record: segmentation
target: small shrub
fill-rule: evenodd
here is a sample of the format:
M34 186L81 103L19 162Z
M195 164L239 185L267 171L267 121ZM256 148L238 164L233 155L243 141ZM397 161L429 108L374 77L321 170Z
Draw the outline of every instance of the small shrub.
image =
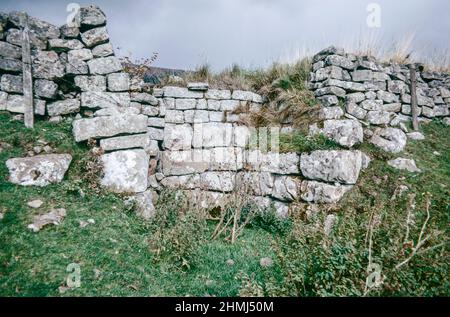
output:
M290 218L283 218L279 216L274 208L269 208L268 210L262 211L257 213L250 223L250 227L259 228L276 235L286 235L290 231L292 226L292 222Z
M283 152L292 152L305 153L311 152L317 150L332 150L341 148L339 144L323 135L323 134L310 135L306 135L299 131L291 134L280 134L280 150Z

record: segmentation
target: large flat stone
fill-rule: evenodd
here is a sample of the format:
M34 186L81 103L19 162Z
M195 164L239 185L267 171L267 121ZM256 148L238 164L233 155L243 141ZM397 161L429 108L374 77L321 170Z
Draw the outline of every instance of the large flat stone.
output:
M314 203L318 203L329 204L338 202L353 186L349 185L333 185L325 183L314 181L305 181L301 183L300 195L301 199L307 202Z
M90 138L112 137L121 134L130 134L143 133L147 132L147 116L143 115L132 115L130 116L108 116L85 119L81 119L73 121L73 133L76 141L78 142L87 140Z
M102 155L101 159L103 166L104 175L101 181L101 185L115 192L122 193L138 193L143 192L148 188L147 184L149 161L147 153L144 150L137 149L133 150L118 151Z
M70 154L51 154L49 155L41 155L32 157L20 158L13 158L6 161L6 165L10 174L9 179L12 183L24 186L46 186L50 184L61 182L71 162L72 158Z

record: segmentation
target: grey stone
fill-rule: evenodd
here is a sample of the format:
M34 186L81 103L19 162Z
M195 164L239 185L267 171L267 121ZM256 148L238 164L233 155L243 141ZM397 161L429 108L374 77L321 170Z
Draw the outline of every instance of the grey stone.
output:
M104 177L101 180L101 185L115 192L122 193L138 193L146 191L147 187L147 179L148 175L149 159L145 151L140 149L130 150L118 151L102 155L101 159L103 166Z
M323 106L328 107L335 105L337 105L339 102L337 97L333 95L326 95L318 98L321 102Z
M223 111L227 111L231 112L234 111L239 108L241 104L239 100L221 100L220 103L220 110Z
M379 125L389 124L391 120L391 117L392 113L387 111L369 111L367 114L366 119L370 124Z
M353 186L351 185L334 185L313 181L304 181L301 185L301 199L307 202L316 203L320 203L329 204L338 202Z
M93 91L98 92L102 92L106 91L106 81L104 76L86 76L80 75L74 77L74 82L76 87L77 87L82 90L80 91L86 92Z
M9 59L21 59L22 55L21 50L21 48L16 46L9 43L4 42L0 41L0 56Z
M396 103L399 101L399 97L396 95L392 93L380 90L380 91L377 92L377 97L378 99L383 101L386 103Z
M164 118L155 117L152 117L148 118L148 126L153 127L164 128L165 126L165 122L166 122Z
M153 106L157 106L159 102L158 101L153 95L146 93L132 93L131 96L131 100L135 102L138 102L144 104L148 104ZM110 74L113 75L115 74Z
M345 90L355 92L362 92L366 91L366 86L363 84L354 82L337 80L338 79L327 79L324 83L325 86L334 86L345 89Z
M206 92L205 93L205 98L207 99L220 100L231 99L231 91L229 90L224 90L210 89Z
M52 51L39 51L32 53L33 62L32 67L33 77L42 79L53 80L61 78L65 75L65 67L61 62L59 58L57 53Z
M203 147L207 148L212 147L224 147L231 146L233 138L233 129L232 124L228 123L211 122L209 123L194 124L193 148L199 148Z
M106 43L109 40L109 36L106 27L99 27L87 31L82 33L81 34L81 38L84 44L89 48L91 48L97 45Z
M435 106L433 109L434 115L437 117L444 117L449 115L449 110L448 106Z
M124 115L128 116L131 115L136 115L140 114L140 110L134 107L128 107L110 106L112 107L103 108L96 111L95 110L94 116L98 117L99 116L113 116Z
M67 75L85 75L89 74L89 71L87 63L81 60L77 60L76 59L66 62L66 66L65 70Z
M163 88L164 92L164 97L175 98L191 98L196 99L203 98L203 92L197 91L191 91L186 88L176 87L170 86L166 86Z
M313 93L318 97L325 95L335 95L339 97L344 97L345 95L346 94L344 89L337 87L331 86L333 87L326 87L318 89Z
M410 132L412 133L407 133L407 137L410 139L415 140L425 140L425 136L420 132Z
M382 105L382 110L390 112L400 112L402 107L402 104L400 103L392 103L390 104L386 104Z
M383 101L379 100L366 100L362 102L361 101L360 106L364 109L370 111L378 111L382 109Z
M130 77L128 73L112 73L107 76L108 90L114 92L118 92L127 91L129 90L130 82ZM155 103L156 106L157 102L155 99L156 105Z
M18 29L8 29L6 37L6 41L17 46L22 46L22 31ZM46 41L42 39L37 37L33 32L29 32L30 47L33 49L37 49L44 50L46 49L47 45Z
M346 105L346 112L358 119L362 120L366 117L367 113L367 111L356 104L352 102L348 102Z
M80 101L77 99L65 99L67 100L57 101L53 102L47 105L47 111L50 116L56 116L79 112L80 108Z
M323 181L332 183L337 182L344 184L355 184L359 176L362 164L361 151L331 151L322 150L318 151L315 151L310 154L301 154L300 166L303 176L309 179Z
M38 199L30 201L26 204L31 208L36 209L41 207L42 206L44 202L42 200Z
M13 158L6 161L6 165L9 171L9 181L15 184L26 186L47 186L47 185L61 182L71 162L72 158L70 154L51 154L49 155L40 155L32 157L20 158Z
M139 148L146 150L147 154L150 149L151 144L150 139L148 134L138 134L136 135L132 135L115 137L111 138L103 139L100 140L100 147L105 151L113 151L126 149Z
M151 140L153 140L162 141L164 138L164 129L155 128L151 127L150 126L147 130Z
M134 202L136 214L141 218L144 220L148 221L152 219L155 215L155 207L153 203L153 199L154 193L150 190L148 190L142 193L139 193L131 197L131 201Z
M69 63L79 61L87 61L91 59L93 59L93 55L91 51L91 50L84 48L81 49L71 50L67 52L68 56L68 61Z
M113 55L114 53L113 47L111 43L104 43L106 44L101 44L96 46L92 48L92 53L94 57L107 57Z
M250 91L234 90L232 94L232 99L236 100L247 101L251 101L257 103L262 103L263 101L263 99L261 95L255 93Z
M62 26L61 25L60 30L61 36L64 38L76 38L79 36L80 32L79 28L75 26L68 26L67 24Z
M187 124L180 125L166 124L164 132L164 140L163 145L165 149L172 150L189 150L192 145L193 131L191 125Z
M332 65L340 67L345 69L349 69L350 70L355 68L355 64L353 62L342 56L336 55L330 55L325 58L325 63L328 65Z
M112 56L108 57L100 58L96 58L88 61L88 66L91 74L98 75L104 75L116 72L122 71L122 66L120 62L116 57Z
M370 141L373 144L379 147L388 152L394 153L398 153L402 151L406 147L407 138L406 134L401 130L396 128L379 128L375 130L375 131Z
M363 139L363 130L361 125L358 121L354 120L328 120L324 121L323 134L332 139L341 145L347 147L351 147L357 144L362 143Z
M208 190L224 192L230 192L234 190L235 182L235 174L231 172L205 172L200 175L200 180L202 188Z
M360 92L356 92L356 93L347 94L346 97L346 101L349 103L359 103L365 100L366 99L365 94Z
M81 92L81 106L87 108L99 108L120 107L126 107L130 106L130 97L128 93L101 92L93 91L87 92Z
M6 110L8 95L6 92L0 91L0 111Z
M279 176L275 178L273 187L273 191L270 196L282 201L292 202L297 198L299 190L300 185L298 181L291 177L287 176Z
M205 172L209 167L209 160L210 158L209 151L199 150L189 150L187 151L163 151L161 161L163 174L167 176L175 176L186 175Z
M315 72L314 81L323 81L327 79L335 79L342 80L343 78L343 72L341 68L334 66L329 66L320 69Z
M400 80L395 80L391 81L388 81L388 91L392 93L399 94L403 94L408 92L409 90L409 89L405 82L404 82Z
M75 39L50 39L48 43L49 43L49 47L51 50L58 51L65 51L82 49L85 47L84 46L79 40Z
M337 106L333 106L335 107L327 107L320 109L319 117L324 120L333 119L340 119L344 114L344 112L341 107Z
M195 82L191 83L188 83L187 86L188 90L197 91L207 91L209 87L209 85L208 83L200 82Z
M73 123L73 133L76 141L78 142L87 140L90 138L104 138L126 133L130 134L135 133L143 133L147 132L147 116L143 115L134 115L132 116L109 116L75 120Z
M84 6L80 8L79 13L79 18L81 26L91 27L96 26L104 25L106 22L106 17L102 10L99 7L92 5L88 6Z
M400 158L396 158L396 159L388 161L387 164L397 169L402 170L406 170L413 173L416 172L420 172L422 171L418 168L417 167L415 161L412 159Z
M183 111L175 110L167 110L166 113L165 117L165 121L168 123L173 123L175 124L184 123L184 115Z
M22 76L11 75L9 74L5 74L1 76L0 87L3 91L11 93L23 93Z
M54 39L55 38L59 38L60 34L59 28L49 23L30 16L29 15L27 20L29 28L37 37L44 38ZM22 12L14 11L9 13L9 21L15 26L23 30L24 25L21 20L20 16Z
M159 107L149 106L151 105L143 105L142 108L142 114L144 114L148 116L158 116L160 111Z
M360 82L370 81L373 80L373 72L370 70L357 70L352 72L351 73L351 74L353 81Z
M17 73L22 71L23 66L21 61L16 60L12 59L4 58L0 58L0 71L11 72Z
M58 89L58 85L52 81L50 81L42 79L39 79L34 81L34 94L39 97L48 98L46 99L51 99L55 98Z
M283 175L298 174L299 172L299 161L300 159L298 154L290 152L288 153L283 153L273 152L263 153L258 150L254 150L246 152L247 162L246 160L247 167L251 170L263 172L267 172L277 174L285 174Z

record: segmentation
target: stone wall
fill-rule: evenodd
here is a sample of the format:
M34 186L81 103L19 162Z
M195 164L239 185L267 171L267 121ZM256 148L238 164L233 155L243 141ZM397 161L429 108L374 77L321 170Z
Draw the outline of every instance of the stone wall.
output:
M250 115L265 105L263 97L251 91L209 89L208 83L191 83L186 87L151 88L137 81L124 72L119 59L115 56L106 28L106 17L98 7L82 7L79 15L80 27L57 27L30 17L31 36L33 43L32 56L36 115L47 116L51 121L58 122L66 116L73 121L73 136L78 143L93 139L103 151L102 158L104 173L101 184L112 191L130 194L138 204L140 215L147 219L153 215L153 203L163 188L181 189L202 207L222 206L238 192L247 195L263 208L273 205L280 215L286 215L292 202L317 203L335 203L356 184L361 170L368 166L370 159L363 153L352 148L369 138L371 142L387 151L400 153L406 144L407 137L418 137L408 132L404 122L410 120L410 98L406 67L396 65L383 65L368 57L357 57L332 47L315 55L310 85L323 106L321 114L324 124L310 126L311 133L322 133L348 149L339 151L317 151L310 153L289 153L267 152L255 147L257 131L248 125ZM20 20L16 12L0 15L0 70L1 74L0 109L23 114L21 78ZM436 116L448 116L450 76L422 72L419 77L419 101L422 122Z
M408 67L404 65L382 63L369 56L356 56L336 47L330 47L316 54L313 59L314 64L312 69L310 87L324 106L323 115L325 119L337 119L343 117L360 121L365 126L383 126L400 127L405 130L402 123L411 121L410 75ZM419 71L417 75L417 95L420 117L420 121L425 122L434 117L448 117L450 100L450 75L424 71Z

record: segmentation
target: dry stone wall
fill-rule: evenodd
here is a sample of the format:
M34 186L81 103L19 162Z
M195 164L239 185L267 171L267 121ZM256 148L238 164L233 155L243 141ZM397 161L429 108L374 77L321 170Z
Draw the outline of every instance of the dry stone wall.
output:
M368 166L370 159L363 153L352 148L368 138L386 151L401 152L409 137L418 139L420 135L408 132L404 122L410 120L410 100L407 71L403 66L393 65L385 66L370 58L353 56L333 47L326 49L315 56L310 86L323 105L322 112L323 125L310 126L311 133L322 133L348 149L340 151L317 151L310 153L288 153L268 152L255 146L257 131L247 124L250 115L264 106L264 98L254 92L210 89L207 83L190 83L185 87L150 88L132 78L123 69L120 60L115 56L106 27L106 16L97 6L82 7L79 14L79 27L56 27L34 18L29 19L32 44L32 70L34 82L34 107L37 115L46 116L53 122L59 122L65 116L73 119L73 136L78 143L93 139L104 152L101 157L104 173L101 184L112 191L130 194L137 203L139 214L146 219L151 218L154 212L153 203L162 189L171 188L182 190L201 206L206 208L222 206L237 192L247 194L262 208L274 207L280 215L288 214L291 203L335 203L356 184L361 171ZM22 99L21 22L19 13L14 12L0 15L0 109L20 114L24 112ZM423 122L435 116L448 116L450 78L445 75L421 73L419 77L419 102ZM9 162L12 181L18 171L15 162ZM27 169L20 169L20 179L27 179ZM63 179L59 172L55 182ZM26 181L16 182L27 186Z

